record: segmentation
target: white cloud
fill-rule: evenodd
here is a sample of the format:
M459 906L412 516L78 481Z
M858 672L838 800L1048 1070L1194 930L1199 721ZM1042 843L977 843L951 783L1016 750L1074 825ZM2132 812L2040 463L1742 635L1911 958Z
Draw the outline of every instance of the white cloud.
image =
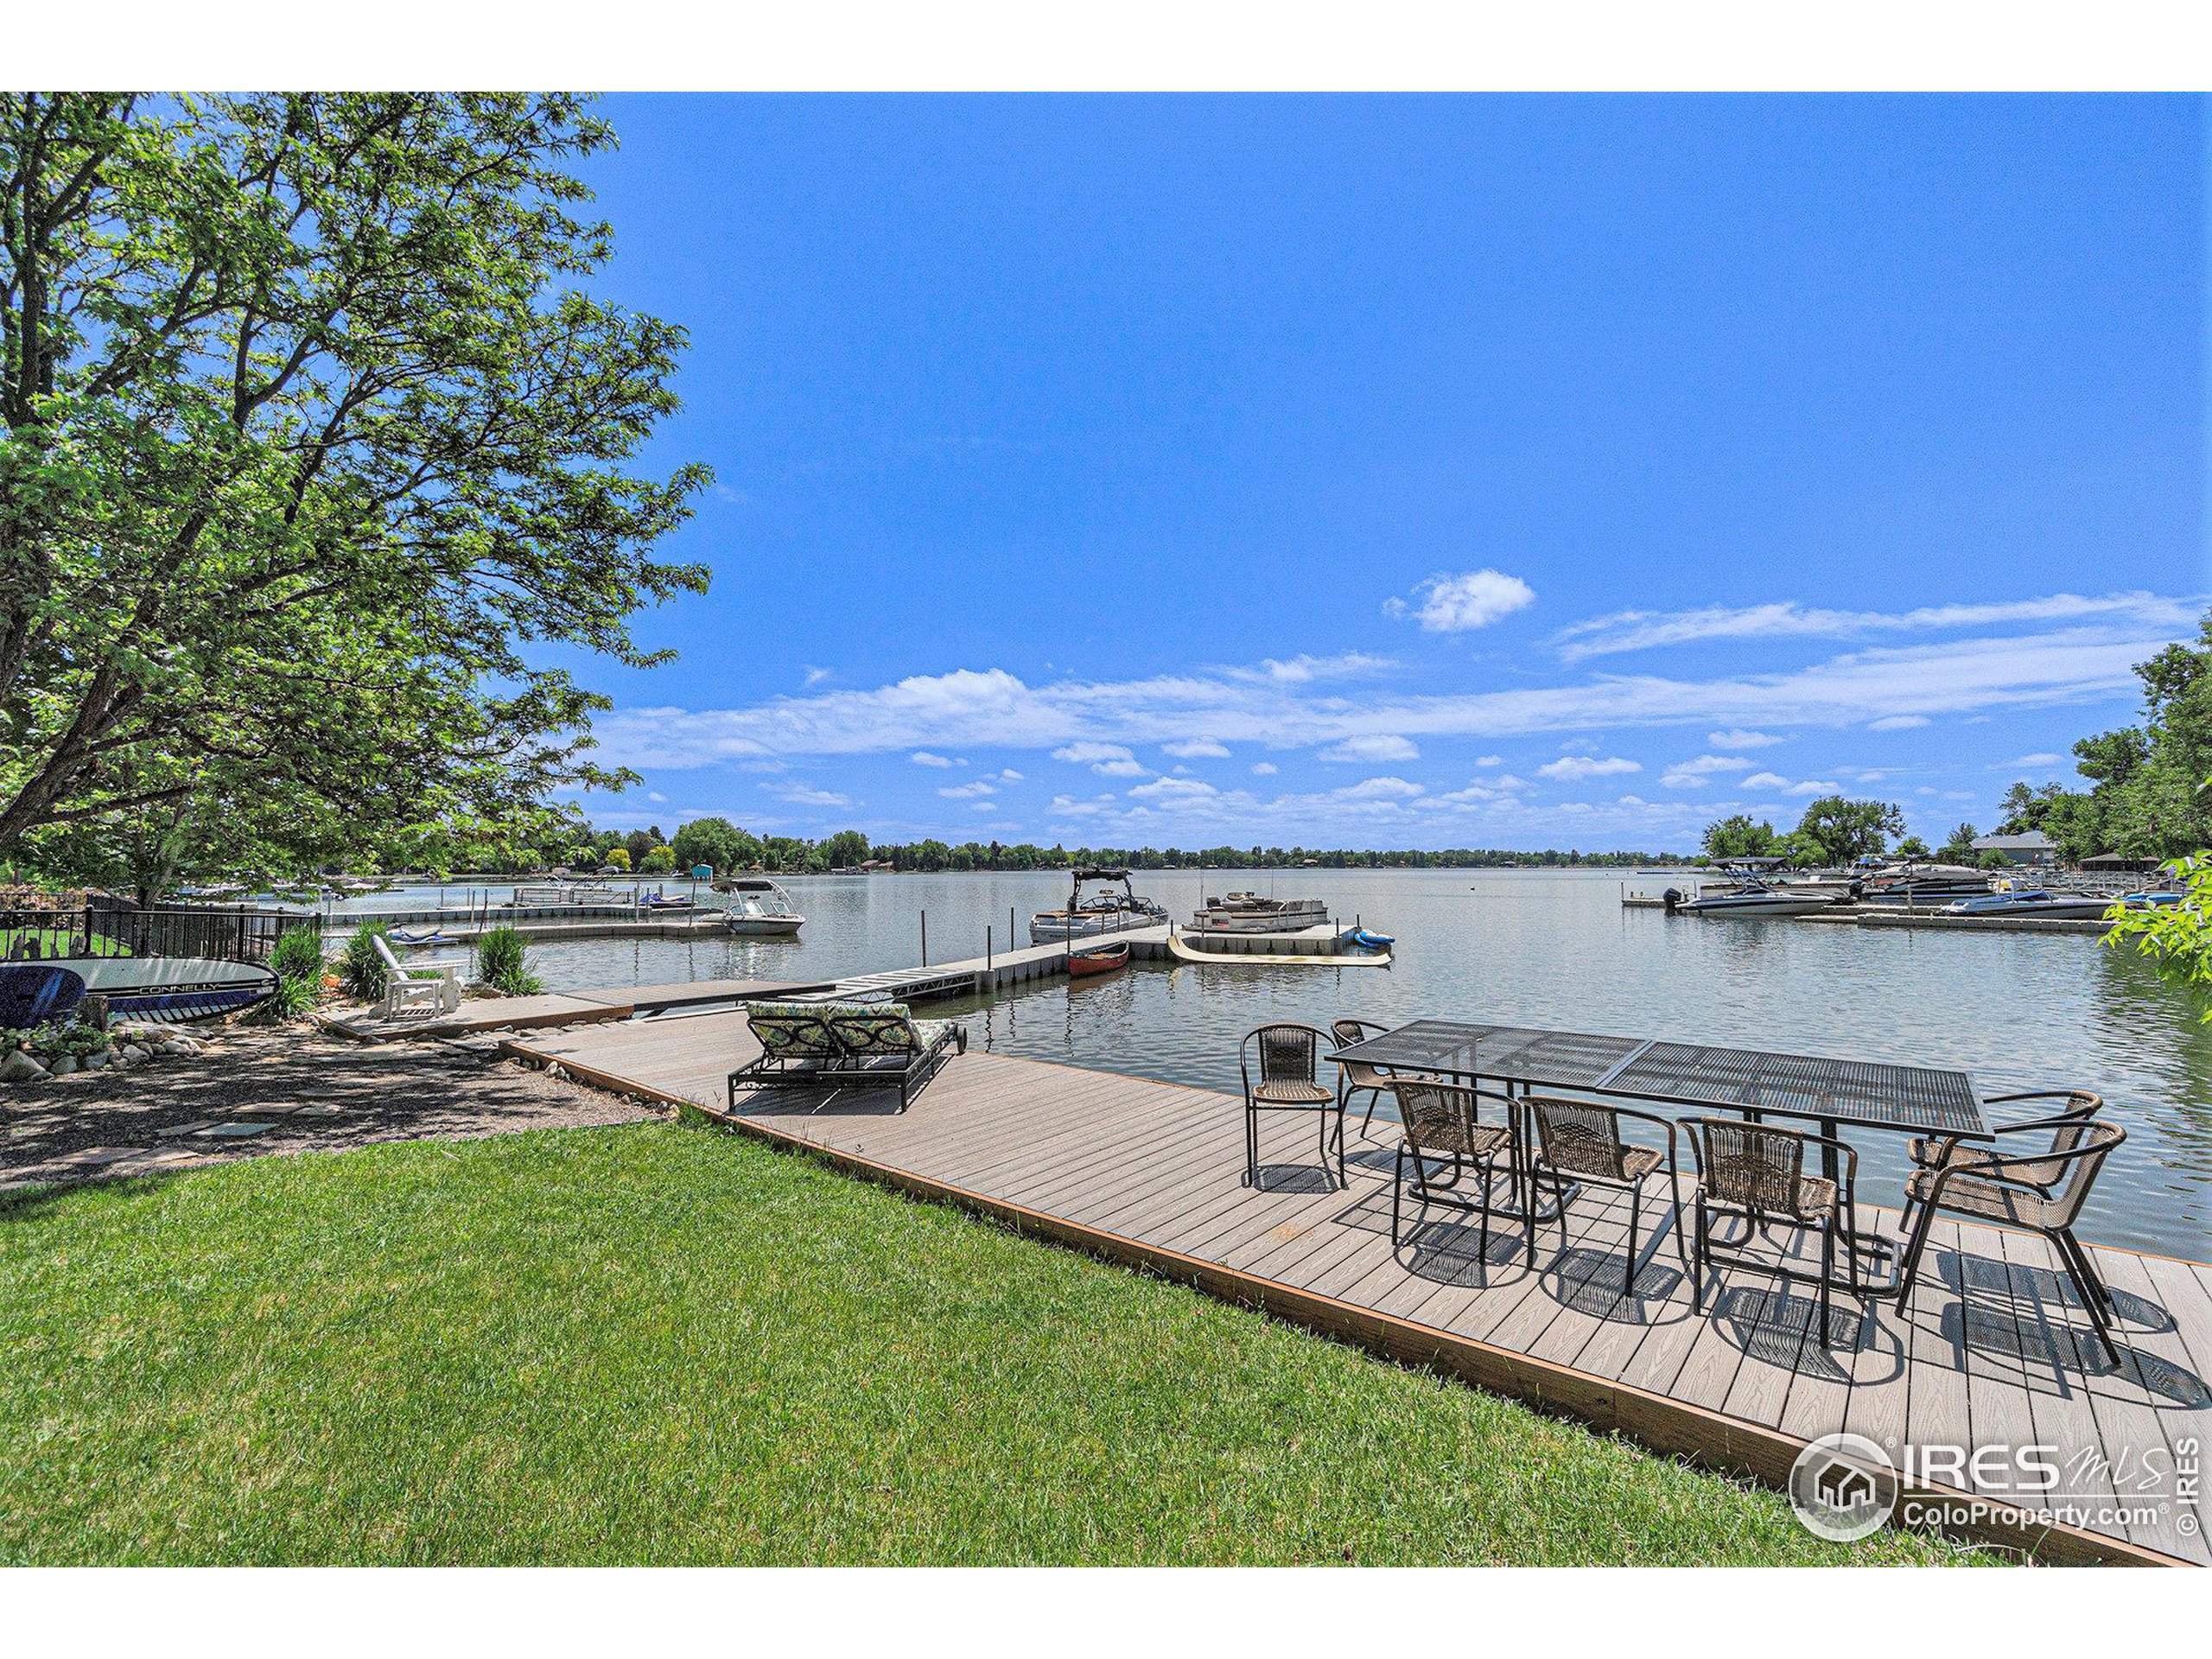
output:
M1586 755L1569 755L1536 768L1540 776L1560 781L1576 782L1596 777L1638 772L1643 770L1640 763L1618 756L1601 759Z
M1303 653L1287 659L1264 659L1257 669L1232 669L1226 671L1234 678L1299 685L1319 679L1366 677L1389 671L1396 665L1393 659L1354 652L1323 658Z
M1140 777L1147 775L1147 769L1135 760L1130 750L1122 746L1093 741L1077 741L1053 750L1051 758L1069 764L1088 764L1097 775L1117 777Z
M804 687L811 688L834 677L834 671L827 668L810 665L805 668L803 683Z
M1386 734L1352 736L1319 752L1319 760L1343 763L1365 763L1405 761L1420 758L1418 747L1402 736Z
M794 804L825 808L842 808L853 805L852 798L843 794L793 782L762 783L760 787L784 801Z
M1904 730L1927 727L1930 722L1926 716L1910 714L1900 714L1881 717L1869 722L1869 729L1879 731Z
M1989 770L2043 770L2065 764L2063 756L2052 753L2038 753L2019 756L2008 760L1992 763Z
M1395 618L1412 614L1424 631L1445 632L1465 632L1484 627L1534 602L1534 590L1522 579L1488 568L1455 575L1440 574L1415 586L1418 607L1395 598L1385 602L1385 612Z
M1791 796L1806 797L1830 795L1840 792L1840 784L1831 780L1804 780L1790 785L1784 792Z
M1003 670L961 670L866 690L835 690L716 711L648 707L615 711L594 722L605 760L647 772L721 765L767 767L791 757L906 751L934 753L982 747L1056 751L1086 743L1129 753L1132 745L1202 740L1287 748L1338 744L1356 738L1497 738L1692 724L1715 728L1851 727L1902 713L1955 716L2124 698L2132 707L2139 688L2133 667L2169 642L2168 638L2079 630L1857 652L1793 671L1699 679L1602 675L1578 683L1414 695L1315 696L1299 684L1198 672L1122 681L1062 681L1034 688ZM1131 759L1118 775L1142 775Z
M995 793L997 786L992 782L982 779L976 779L962 785L939 788L937 792L940 797L950 799L963 799L990 796Z
M1789 786L1789 780L1771 772L1762 771L1743 780L1743 788L1768 791L1787 791Z
M1474 763L1479 767L1494 767L1503 764L1503 757L1496 754L1479 756Z
M1900 613L1857 612L1807 607L1793 601L1667 613L1624 611L1567 627L1554 638L1563 658L1572 663L1596 656L1713 639L1757 639L1799 637L1842 638L1878 632L1939 631L2015 623L2114 621L2162 629L2184 629L2202 606L2202 599L2167 597L2137 592L2089 598L2064 594L2022 601L1927 607Z
M1274 776L1278 774L1279 767L1272 762L1262 761L1253 765L1250 769L1253 774L1260 776Z
M1713 748L1732 750L1754 749L1780 744L1784 739L1762 732L1739 729L1708 733L1707 742Z
M667 798L664 794L656 791L648 791L645 798L648 803L658 804L665 804Z
M1025 780L1025 774L1013 768L1006 768L1001 770L999 775L1001 779L1007 782L1020 782Z
M1209 758L1227 758L1230 752L1225 746L1210 738L1200 738L1167 743L1161 746L1166 753L1184 759Z
M950 768L955 763L950 758L925 751L917 751L909 757L912 764L938 768Z
M1751 763L1739 758L1707 753L1675 765L1663 772L1662 786L1672 790L1700 787L1716 774L1749 770Z
M1349 800L1380 799L1405 799L1421 795L1425 792L1422 785L1393 776L1370 779L1334 792L1338 798Z
M1142 785L1132 786L1128 792L1131 799L1172 800L1215 797L1220 792L1212 785L1198 779L1164 775Z

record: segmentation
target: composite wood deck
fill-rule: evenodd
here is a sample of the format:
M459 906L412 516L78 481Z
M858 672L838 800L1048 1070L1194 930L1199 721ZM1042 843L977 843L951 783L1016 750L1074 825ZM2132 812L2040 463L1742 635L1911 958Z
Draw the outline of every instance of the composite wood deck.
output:
M1024 1228L1562 1412L1652 1446L1779 1484L1805 1441L1845 1429L1885 1446L2043 1444L2058 1448L2063 1493L2088 1510L2176 1494L2176 1466L2193 1466L2212 1420L2212 1266L2096 1246L2096 1259L2119 1303L2121 1365L2090 1358L2088 1325L2050 1249L2035 1236L1943 1220L1909 1313L1836 1299L1834 1345L1820 1343L1811 1293L1749 1270L1729 1272L1698 1315L1670 1228L1643 1240L1634 1293L1624 1285L1625 1198L1588 1189L1570 1205L1567 1231L1494 1221L1484 1253L1472 1217L1433 1210L1394 1248L1390 1210L1395 1124L1351 1125L1348 1187L1321 1177L1311 1116L1273 1115L1263 1128L1262 1189L1245 1185L1242 1102L1205 1089L973 1052L950 1061L902 1115L893 1096L742 1097L734 1122L745 1131L811 1148L858 1173L1006 1218ZM603 1085L726 1113L728 1073L758 1053L741 1014L718 1014L515 1035L509 1049ZM1997 1523L1987 1535L2031 1545L2045 1559L2211 1562L2193 1506L2168 1502L2144 1518L2108 1516L2020 1533ZM1968 1474L1954 1484L2001 1503L2011 1495Z

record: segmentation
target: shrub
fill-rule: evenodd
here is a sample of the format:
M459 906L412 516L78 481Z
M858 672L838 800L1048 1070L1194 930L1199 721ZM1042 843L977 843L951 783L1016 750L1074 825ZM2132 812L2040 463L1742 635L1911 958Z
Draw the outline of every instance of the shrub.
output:
M650 874L671 873L676 868L673 852L667 844L658 844L647 850L639 867L641 873Z
M610 849L606 856L606 866L618 871L627 872L631 868L631 859L627 848L617 847Z
M326 964L319 932L307 928L294 928L283 931L270 954L270 965L277 976L275 991L261 1006L259 1012L262 1020L276 1022L299 1018L311 1011L320 999Z
M357 1001L365 1003L377 1001L385 995L390 972L375 948L374 939L385 936L389 925L382 921L366 921L350 937L339 958L339 974L346 992Z
M528 995L543 989L543 982L531 970L523 936L516 927L503 925L486 931L478 940L480 979L505 995Z

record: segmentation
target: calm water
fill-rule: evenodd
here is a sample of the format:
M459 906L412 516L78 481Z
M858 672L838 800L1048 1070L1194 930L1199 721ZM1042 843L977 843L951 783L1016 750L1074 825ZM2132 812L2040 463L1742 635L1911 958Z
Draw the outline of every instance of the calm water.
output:
M2198 1023L2187 997L2139 962L2087 937L1851 928L1748 918L1704 920L1620 907L1621 877L1600 872L1303 872L1216 874L1206 885L1316 896L1399 939L1393 969L1221 969L1142 963L1099 982L1043 981L997 998L929 1007L967 1019L976 1046L1235 1090L1240 1035L1270 1018L1325 1022L1342 1014L1393 1026L1426 1014L1964 1068L1987 1094L2079 1084L2099 1090L2130 1138L2101 1177L2088 1230L2094 1237L2204 1260L2212 1248L2212 1029ZM1010 906L1026 936L1027 916L1065 897L1065 879L1045 874L789 878L784 883L809 919L801 940L582 942L533 947L539 972L553 989L728 976L816 980L919 962L920 914L926 910L931 962L982 955L987 925L1003 949ZM1860 1130L1862 1198L1895 1204L1903 1170L1897 1138ZM1154 874L1137 885L1183 916L1198 899L1194 874Z

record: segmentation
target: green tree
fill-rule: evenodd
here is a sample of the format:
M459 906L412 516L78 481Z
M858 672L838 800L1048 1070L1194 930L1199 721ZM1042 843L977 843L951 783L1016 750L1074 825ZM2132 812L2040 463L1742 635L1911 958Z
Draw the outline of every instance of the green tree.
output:
M650 874L671 874L677 868L672 849L665 842L656 844L649 848L637 867L641 873Z
M1776 836L1770 822L1755 821L1747 815L1736 814L1707 826L1701 845L1707 858L1713 860L1771 855L1775 850Z
M680 826L671 844L677 867L686 871L704 864L721 874L760 862L762 851L760 842L725 817L709 815Z
M1821 865L1843 866L1859 857L1885 852L1891 837L1904 834L1902 810L1894 804L1872 801L1852 801L1840 795L1821 798L1810 804L1793 836Z
M619 872L630 872L632 866L631 857L626 846L616 846L608 849L604 855L604 864Z
M1952 831L1948 842L1937 851L1936 857L1940 861L1964 866L1974 864L1977 856L1972 844L1980 833L1971 823L1961 823Z
M867 836L857 830L849 830L835 833L823 844L824 855L830 868L848 868L859 865L869 857L870 844Z
M461 813L494 821L558 783L619 781L585 759L589 713L607 705L523 643L573 645L643 666L626 621L639 605L705 586L702 569L654 563L647 550L684 518L707 474L691 467L655 481L626 465L667 413L680 329L589 296L578 287L611 253L607 228L575 216L587 194L572 168L613 138L582 101L565 95L275 94L190 99L5 92L0 113L0 855L50 825L111 826L158 802L213 816L258 798L301 811L305 856L334 823L355 841Z

